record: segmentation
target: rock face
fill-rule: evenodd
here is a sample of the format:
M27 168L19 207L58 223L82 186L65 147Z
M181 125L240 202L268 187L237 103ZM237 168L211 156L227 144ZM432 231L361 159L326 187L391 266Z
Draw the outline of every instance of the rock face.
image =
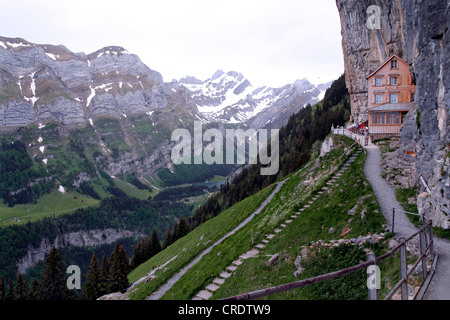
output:
M419 199L419 210L433 220L436 226L440 226L446 229L450 228L450 191L449 168L450 134L449 125L450 95L450 75L447 71L450 67L450 2L437 0L424 1L420 0L379 0L375 1L363 0L336 0L341 20L346 80L351 98L352 115L359 122L367 120L367 82L365 78L394 53L408 62L416 85L416 119L409 114L409 128L403 126L402 145L414 145L415 156L414 160L416 169L423 177L429 188L426 198ZM378 9L368 8L372 5L377 5Z
M28 268L33 266L38 262L44 260L46 256L53 246L59 249L64 248L68 246L79 247L97 246L99 245L113 243L121 238L138 236L141 237L144 235L131 231L127 230L118 231L115 229L107 229L103 230L98 230L80 231L64 234L57 236L52 243L45 237L38 248L29 247L27 254L17 264L18 272L24 274Z
M85 125L89 119L95 120L101 117L112 117L117 118L170 107L170 100L180 100L175 90L164 84L162 76L142 63L139 58L120 47L106 47L88 55L81 53L73 53L63 46L41 45L28 42L22 39L0 38L0 128L23 126L33 123L45 123L52 120L71 128Z

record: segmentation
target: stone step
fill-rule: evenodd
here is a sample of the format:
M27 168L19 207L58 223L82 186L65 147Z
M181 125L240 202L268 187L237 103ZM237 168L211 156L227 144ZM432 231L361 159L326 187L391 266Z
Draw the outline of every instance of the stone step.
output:
M258 256L259 252L257 249L254 248L252 249L240 256L240 258L245 259L252 258Z
M201 290L201 291L197 293L197 294L194 298L193 300L208 300L212 295L212 293L207 290Z
M217 285L212 283L213 284L209 284L206 288L207 290L211 292L215 292L216 290L220 288L221 287Z
M226 279L230 277L231 275L231 273L224 271L222 271L219 276L222 278Z
M231 263L235 265L238 266L240 265L244 262L240 259L236 260Z
M220 286L221 285L225 282L225 279L221 278L215 278L213 281L213 283Z
M229 266L225 269L228 270L230 272L234 272L237 268L237 266L232 264L232 265Z

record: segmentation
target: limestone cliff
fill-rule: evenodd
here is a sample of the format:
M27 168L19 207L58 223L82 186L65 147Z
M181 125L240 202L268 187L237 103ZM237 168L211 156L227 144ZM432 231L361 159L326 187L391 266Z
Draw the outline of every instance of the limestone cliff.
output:
M422 175L430 189L419 196L418 203L420 212L433 219L435 225L446 229L450 228L450 182L449 178L450 162L450 132L449 127L450 75L446 71L450 69L450 2L441 0L336 0L341 20L343 49L347 84L351 98L352 115L359 122L367 120L367 84L366 77L393 54L396 54L408 62L416 85L416 121L409 121L410 126L402 128L403 145L414 145L415 156L413 160L418 173Z

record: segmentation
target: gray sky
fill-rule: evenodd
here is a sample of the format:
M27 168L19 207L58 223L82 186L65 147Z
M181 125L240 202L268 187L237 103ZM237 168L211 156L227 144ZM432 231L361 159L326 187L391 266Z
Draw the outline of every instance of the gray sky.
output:
M160 72L166 81L190 75L205 81L218 69L241 72L255 85L281 86L305 77L317 83L335 79L344 72L339 16L334 0L163 0L153 1L117 0L0 0L0 35L8 37L19 37L35 43L44 44L64 45L72 51L90 53L108 45L118 45L139 56L144 63L154 70Z

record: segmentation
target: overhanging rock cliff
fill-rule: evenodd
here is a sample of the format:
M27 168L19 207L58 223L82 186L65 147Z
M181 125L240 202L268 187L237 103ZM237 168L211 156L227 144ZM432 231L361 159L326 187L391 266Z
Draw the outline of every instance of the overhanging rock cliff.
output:
M450 2L439 0L336 0L341 20L342 34L342 44L344 55L346 81L351 98L352 115L359 122L367 120L367 85L366 76L372 72L392 55L395 54L408 62L416 85L416 122L409 121L412 127L402 128L402 145L415 145L415 167L428 186L418 197L419 212L434 220L435 225L450 230L450 134L449 129L450 89L450 76L446 70L450 70ZM369 9L375 5L377 10Z

